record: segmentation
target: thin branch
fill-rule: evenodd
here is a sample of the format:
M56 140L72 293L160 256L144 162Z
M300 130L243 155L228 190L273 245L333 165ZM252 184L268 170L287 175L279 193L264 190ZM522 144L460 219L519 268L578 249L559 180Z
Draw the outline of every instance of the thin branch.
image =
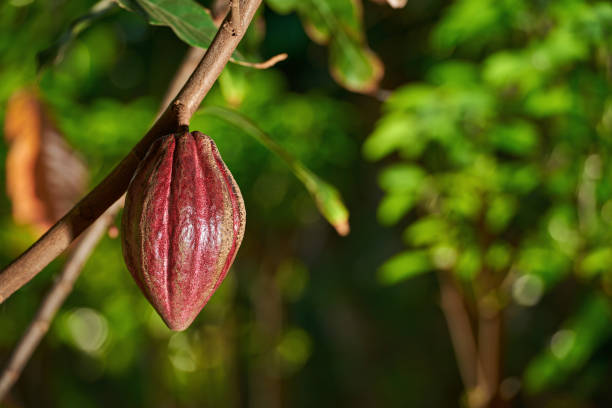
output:
M502 338L501 331L502 326L501 309L497 290L502 282L500 274L494 273L487 267L483 266L478 275L476 287L477 293L478 341L479 360L483 367L477 378L477 389L480 390L481 398L479 407L490 407L499 405L499 383L501 368L501 342ZM477 235L481 252L486 254L494 239L488 228L484 214L481 212L478 222Z
M441 308L445 316L460 375L466 391L469 407L482 407L482 403L486 398L485 391L478 386L478 379L482 378L483 368L480 361L475 337L470 320L469 313L464 303L463 297L452 276L446 271L442 271L438 274L440 289L440 298Z
M190 119L226 65L246 30L242 30L237 36L228 15L199 64L177 96L148 132L132 150L114 169L110 174L27 250L0 273L0 303L29 281L69 246L71 242L88 227L125 192L140 160L145 154L152 142L159 137L176 131L181 127L189 125ZM240 7L240 26L247 28L262 0L242 0Z
M0 401L4 398L19 377L22 371L40 342L48 330L51 322L59 309L71 291L73 286L89 256L112 222L123 203L123 199L120 199L107 210L83 235L74 248L62 271L43 301L35 317L15 348L6 367L0 377Z
M257 69L267 69L275 65L279 62L286 60L288 57L288 53L281 53L272 57L265 61L259 62L251 62L243 61L232 58L229 60L233 63L239 65Z
M501 329L502 327L499 309L496 305L492 305L490 300L486 298L479 301L478 312L478 344L479 360L483 365L482 375L478 376L478 388L486 390L483 406L487 404L498 394L500 371L501 341Z
M214 0L210 8L211 14L213 21L218 28L230 9L230 5L228 0Z
M469 314L463 303L462 297L452 277L448 276L448 272L444 272L439 273L440 295L441 307L446 319L452 343L456 356L460 374L463 382L466 389L473 389L476 385L476 379L477 375L476 371L477 351L476 343L470 321Z
M240 18L240 4L239 0L229 0L230 4L231 14L231 22L233 27L234 33L233 35L240 35L242 31L242 26Z

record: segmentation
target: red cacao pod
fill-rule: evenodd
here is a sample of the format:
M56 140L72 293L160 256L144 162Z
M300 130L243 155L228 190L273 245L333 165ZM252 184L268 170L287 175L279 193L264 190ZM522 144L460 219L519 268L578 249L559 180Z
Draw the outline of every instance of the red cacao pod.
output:
M232 263L243 238L246 214L241 193L233 177L223 161L213 140L209 137L197 131L169 135L155 141L138 167L128 188L122 220L122 239L123 255L128 268L139 287L171 330L184 330L190 325L224 279Z

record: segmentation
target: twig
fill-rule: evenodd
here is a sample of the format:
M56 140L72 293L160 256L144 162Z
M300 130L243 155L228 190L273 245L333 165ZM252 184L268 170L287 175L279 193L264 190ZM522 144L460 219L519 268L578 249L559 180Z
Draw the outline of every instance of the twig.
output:
M243 61L232 58L230 60L232 63L243 66L259 69L267 69L275 65L279 62L286 60L288 57L288 53L281 53L272 57L265 61L259 62L253 62Z
M231 14L231 21L232 27L234 31L233 35L237 36L241 34L242 30L242 26L240 18L240 4L239 0L229 0L230 4Z
M478 378L482 378L483 368L479 356L476 342L470 319L469 313L465 306L463 298L457 285L447 271L440 271L439 277L441 304L441 308L445 316L451 340L456 357L460 375L466 391L468 400L468 406L473 407L481 407L483 399L485 399L484 390L478 387Z
M490 305L487 299L484 299L479 302L478 312L479 316L478 333L478 343L479 359L483 364L483 368L482 375L477 378L478 388L486 390L484 394L485 397L483 402L487 404L495 397L498 392L499 385L501 341L501 320L498 308L494 305Z
M139 162L155 139L189 125L190 119L218 77L240 41L245 30L241 30L240 35L235 35L232 23L228 15L198 66L177 96L148 132L132 150L114 169L110 174L27 250L0 273L0 303L38 274L41 270L66 249L72 241L88 227L126 191L129 182ZM240 7L240 26L247 28L262 0L242 0Z
M483 266L478 275L476 287L477 291L478 342L478 357L484 369L477 375L477 390L480 390L480 399L478 407L490 407L499 405L499 383L501 363L501 333L502 321L500 313L501 308L499 303L498 292L499 286L503 282L500 278L501 274L495 274L488 267ZM489 230L483 213L481 213L478 222L478 238L480 250L484 253L488 251L494 239Z
M230 9L230 5L228 0L214 0L210 8L211 14L213 21L217 27L221 24L226 15Z
M73 250L62 271L43 301L35 317L15 348L6 367L0 377L0 401L2 400L17 380L39 343L47 332L51 322L62 304L70 293L75 282L89 256L112 222L123 203L123 199L120 199L107 210L84 234Z

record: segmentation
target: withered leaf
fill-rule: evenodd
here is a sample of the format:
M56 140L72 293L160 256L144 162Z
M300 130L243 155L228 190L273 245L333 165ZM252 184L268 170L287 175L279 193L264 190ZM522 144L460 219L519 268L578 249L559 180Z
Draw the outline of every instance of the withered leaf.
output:
M12 203L12 212L14 220L18 223L31 225L44 231L66 213L83 193L87 184L87 169L81 158L67 143L34 90L20 90L13 95L8 102L5 121L5 136L9 146L6 163L6 177L7 193Z

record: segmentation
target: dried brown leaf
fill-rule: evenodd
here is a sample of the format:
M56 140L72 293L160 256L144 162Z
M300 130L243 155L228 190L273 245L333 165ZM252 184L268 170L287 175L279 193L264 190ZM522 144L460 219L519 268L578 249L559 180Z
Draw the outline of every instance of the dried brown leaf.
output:
M74 150L68 145L48 114L35 92L23 89L12 96L7 106L5 122L5 136L10 145L7 156L6 167L7 193L12 203L12 211L15 221L21 224L30 224L42 230L46 229L61 217L72 206L85 190L87 179L87 171L83 162Z

